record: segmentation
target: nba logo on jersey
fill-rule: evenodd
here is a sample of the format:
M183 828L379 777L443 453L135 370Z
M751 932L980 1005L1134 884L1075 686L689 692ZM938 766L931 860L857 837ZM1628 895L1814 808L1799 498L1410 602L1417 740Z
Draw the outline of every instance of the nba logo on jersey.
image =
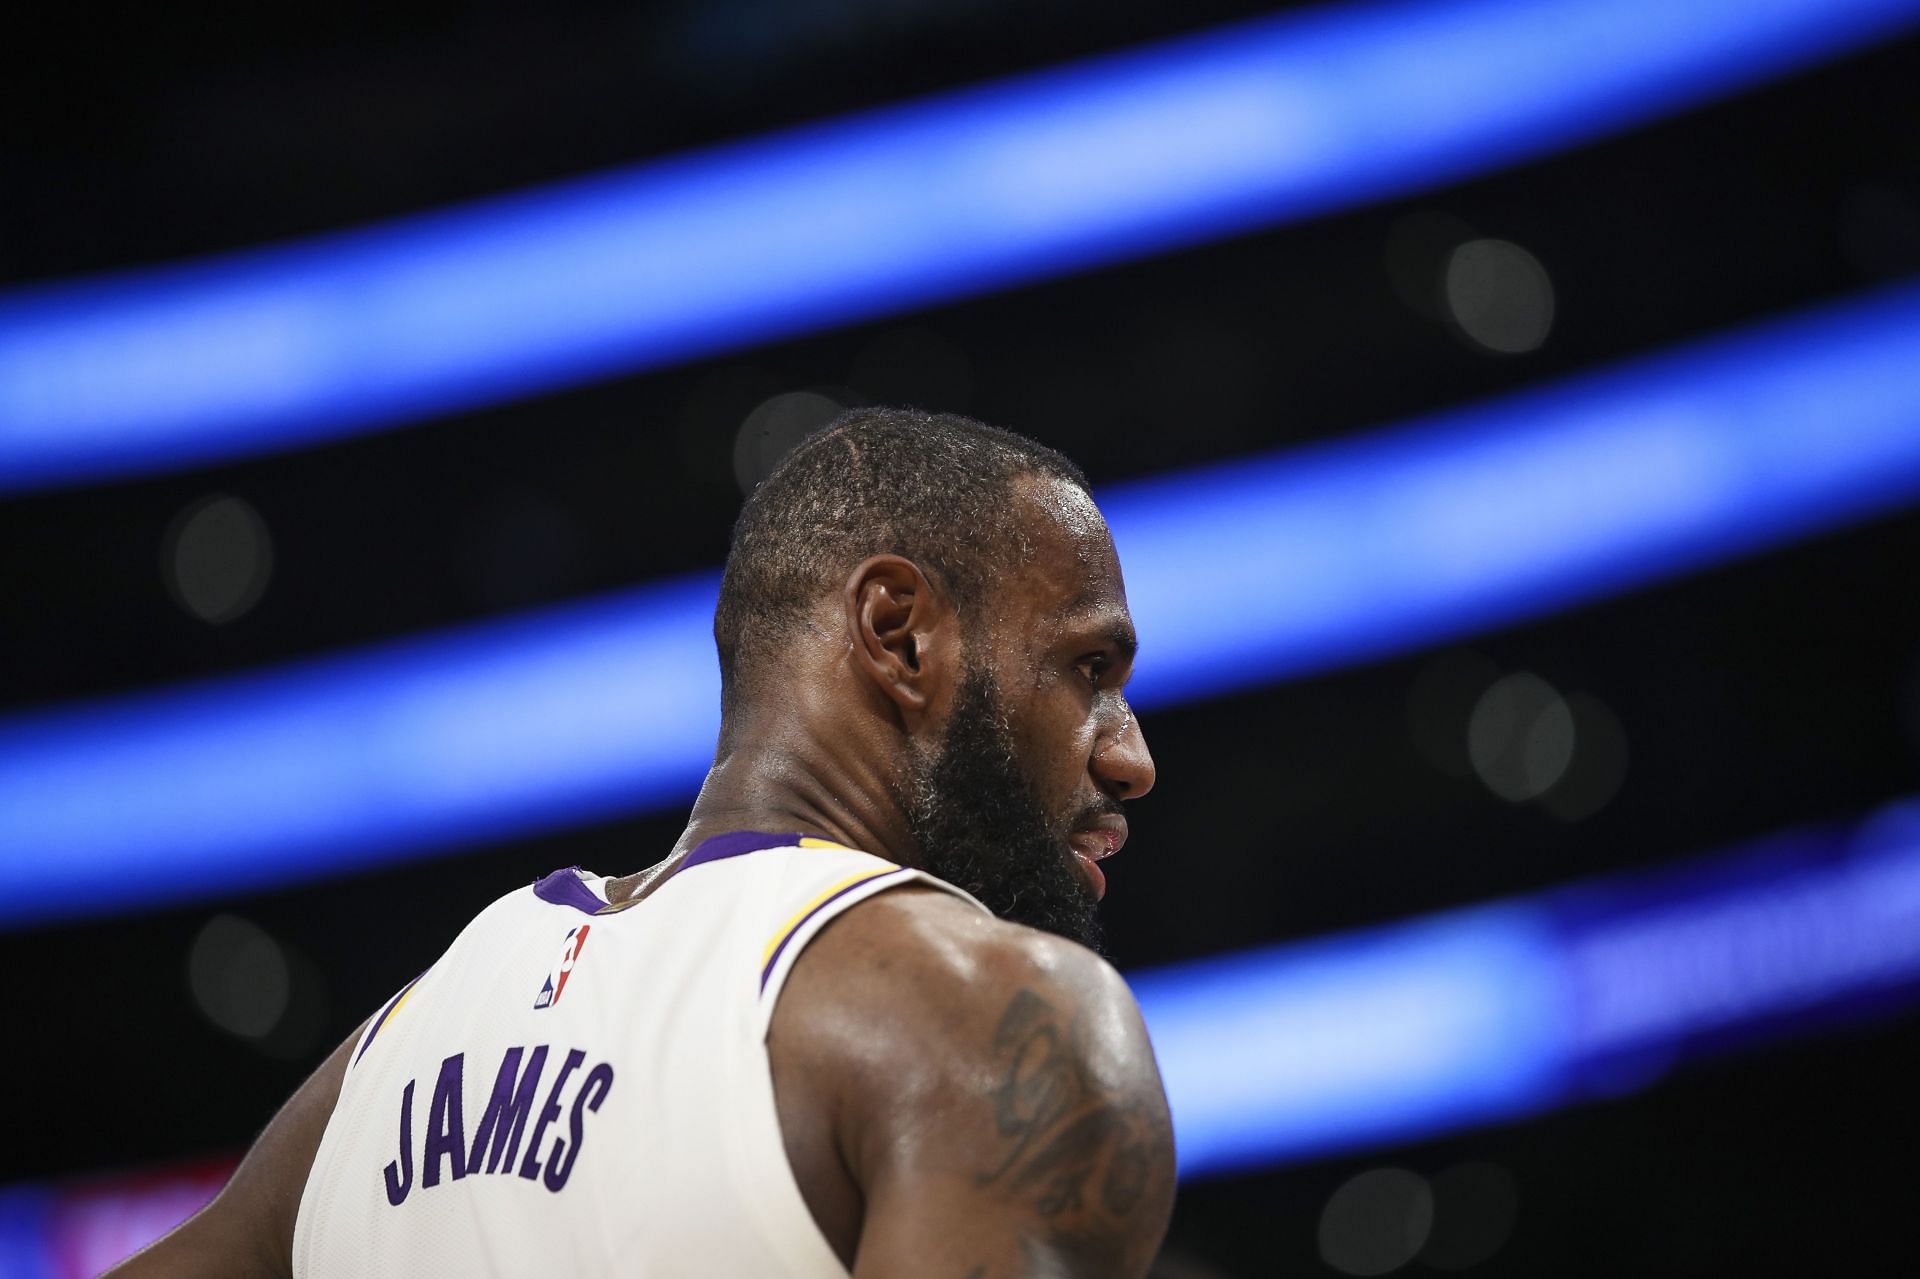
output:
M548 975L537 997L533 1007L537 1010L546 1008L558 1002L564 990L570 974L579 958L590 930L591 925L581 925L567 933L560 959L554 971Z

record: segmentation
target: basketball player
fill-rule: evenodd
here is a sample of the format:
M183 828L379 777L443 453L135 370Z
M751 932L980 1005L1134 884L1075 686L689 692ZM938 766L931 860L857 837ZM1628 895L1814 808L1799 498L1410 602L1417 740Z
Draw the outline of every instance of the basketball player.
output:
M565 869L486 908L439 959L335 1052L268 1127L229 1184L205 1210L119 1271L130 1276L600 1275L902 1279L1143 1276L1170 1216L1175 1161L1164 1094L1138 1010L1118 975L1091 951L1105 860L1126 840L1122 803L1147 793L1155 770L1123 692L1136 646L1114 548L1077 467L1033 441L956 417L874 409L852 413L800 445L748 501L736 527L715 620L724 708L716 758L680 842L657 866L617 880Z

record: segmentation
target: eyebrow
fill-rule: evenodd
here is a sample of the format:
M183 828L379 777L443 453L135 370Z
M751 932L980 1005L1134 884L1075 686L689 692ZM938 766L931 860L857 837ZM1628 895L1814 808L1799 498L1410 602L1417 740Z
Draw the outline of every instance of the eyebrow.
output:
M1131 663L1138 654L1139 644L1136 633L1130 623L1116 622L1101 632L1100 638L1115 648L1125 662Z
M1092 611L1094 616L1090 621L1094 639L1110 646L1128 663L1133 663L1140 648L1136 630L1124 609L1116 604L1108 602L1092 604L1084 595L1052 613L1053 619L1069 627L1076 626L1075 615Z

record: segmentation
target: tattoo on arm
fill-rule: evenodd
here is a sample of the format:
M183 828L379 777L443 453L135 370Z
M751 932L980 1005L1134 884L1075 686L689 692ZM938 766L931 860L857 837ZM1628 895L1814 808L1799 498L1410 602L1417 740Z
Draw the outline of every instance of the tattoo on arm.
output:
M1142 1101L1116 1102L1087 1077L1080 1040L1085 1031L1079 1013L1066 1019L1043 998L1024 988L1010 1001L997 1026L992 1047L1006 1069L993 1094L998 1134L1009 1144L998 1166L975 1175L978 1186L1002 1186L1029 1198L1035 1211L1047 1218L1094 1209L1093 1221L1125 1218L1139 1205L1151 1182L1156 1157L1169 1139L1156 1108Z

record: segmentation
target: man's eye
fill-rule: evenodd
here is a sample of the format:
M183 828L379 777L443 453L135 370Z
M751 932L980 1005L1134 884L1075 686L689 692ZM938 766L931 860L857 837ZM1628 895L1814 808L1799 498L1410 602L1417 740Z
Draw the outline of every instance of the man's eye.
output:
M1078 668L1089 683L1096 687L1100 685L1102 679L1110 668L1111 663L1104 656L1090 656L1083 659L1077 664Z

